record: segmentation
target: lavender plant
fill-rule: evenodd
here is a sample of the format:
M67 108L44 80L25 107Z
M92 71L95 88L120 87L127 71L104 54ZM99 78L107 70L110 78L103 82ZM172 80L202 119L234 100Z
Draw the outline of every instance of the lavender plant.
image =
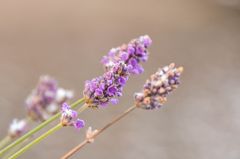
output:
M61 159L65 159L69 158L76 153L82 148L89 143L93 143L95 138L104 131L111 126L137 108L140 108L146 110L155 110L161 108L163 105L167 100L167 96L180 85L180 76L183 71L183 67L178 67L177 69L173 63L168 66L166 66L161 69L160 69L148 79L144 85L143 91L140 92L135 94L134 97L135 104L119 115L104 126L101 129L97 130L97 129L93 131L91 127L87 130L85 140L71 150L63 156L62 155Z
M143 67L139 64L146 61L148 57L148 53L147 49L151 44L152 42L149 36L142 36L137 39L130 41L129 44L118 47L116 52L113 53L111 49L107 56L103 57L102 61L105 67L105 73L101 76L85 82L85 88L83 92L84 97L77 102L77 104L82 103L86 103L78 110L78 114L90 107L104 107L109 104L110 101L113 105L118 103L118 97L122 96L123 88L128 79L131 74L139 74L143 72ZM62 109L61 122L54 127L31 142L11 156L10 158L16 158L26 151L32 146L37 143L64 126L74 126L77 128L81 128L84 126L84 122L80 119L74 120L76 117L76 112L70 109L70 106L72 109L76 105L68 106L64 104ZM50 119L46 121L47 123L35 130L33 130L33 134L39 130L47 124L56 119L61 114L57 114L57 115ZM30 133L27 135L31 135ZM1 156L1 150L0 153Z

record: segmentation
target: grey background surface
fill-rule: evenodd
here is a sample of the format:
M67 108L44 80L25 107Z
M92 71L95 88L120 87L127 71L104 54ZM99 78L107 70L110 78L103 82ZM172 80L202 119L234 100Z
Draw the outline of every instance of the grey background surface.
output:
M9 122L15 117L21 118L25 116L24 101L31 90L35 86L39 76L43 74L48 74L58 79L61 86L75 91L76 95L75 99L81 97L81 92L85 80L95 77L103 73L102 67L99 61L111 48L127 42L131 39L143 34L149 34L153 40L153 44L150 50L151 54L148 62L144 64L145 70L144 75L132 77L126 87L124 95L119 105L99 110L88 110L82 114L82 118L86 119L88 125L98 128L132 104L132 94L140 89L148 76L156 71L158 67L174 62L185 67L185 71L182 78L182 85L169 99L165 107L159 111L149 111L137 110L97 138L95 143L86 147L73 158L124 159L157 159L240 159L240 142L239 138L240 130L240 91L239 87L240 69L240 0L185 0L113 1L56 0L50 1L45 0L39 1L24 0L18 1L0 0L0 120L0 137L5 136ZM71 128L66 128L56 133L27 152L20 159L31 159L58 158L68 150L79 143L83 138L84 131L78 132Z

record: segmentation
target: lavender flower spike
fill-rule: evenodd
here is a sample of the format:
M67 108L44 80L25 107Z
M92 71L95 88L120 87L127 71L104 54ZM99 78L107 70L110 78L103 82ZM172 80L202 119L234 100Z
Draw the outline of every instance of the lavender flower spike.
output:
M180 83L180 76L183 71L183 67L180 67L176 68L174 63L173 63L168 66L163 67L163 68L158 70L155 74L152 75L150 79L146 81L143 91L135 94L135 100L136 106L145 109L149 110L150 109L156 109L161 107L167 100L167 95L177 88Z
M86 104L87 104L91 107L105 106L110 102L113 104L117 104L118 102L117 96L118 97L122 96L122 91L129 77L129 69L126 64L122 62L118 62L107 72L105 72L102 76L95 78L90 81L86 81L85 84L85 88L83 92L84 96L86 100Z
M78 114L76 111L70 109L70 107L67 103L63 103L62 107L62 111L61 122L62 126L73 126L77 129L83 128L85 126L85 122L82 120L77 118Z
M141 74L144 70L142 66L141 67L140 62L144 62L147 61L148 57L148 48L152 43L152 41L148 35L143 35L145 36L140 36L139 38L131 40L127 45L125 44L124 44L121 46L116 48L112 48L109 52L107 56L105 56L102 58L102 62L104 65L106 69L106 71L109 71L114 64L120 61L123 61L130 69L130 73L133 74Z
M27 130L27 122L26 120L22 120L14 119L11 124L8 131L8 135L13 139L17 138L23 135Z

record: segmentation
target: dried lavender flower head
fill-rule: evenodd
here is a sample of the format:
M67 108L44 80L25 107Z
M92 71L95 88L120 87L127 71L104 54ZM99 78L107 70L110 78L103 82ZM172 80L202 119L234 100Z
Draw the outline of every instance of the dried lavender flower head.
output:
M124 87L129 77L129 70L127 66L127 65L122 62L118 62L108 71L103 74L103 75L93 79L85 82L85 88L83 92L84 96L86 100L86 104L88 104L90 108L91 107L105 106L110 102L113 104L117 104L118 102L117 96L118 97L122 96L123 87Z
M176 68L174 63L173 63L168 66L166 66L161 69L160 69L147 80L144 86L144 88L142 92L138 93L135 94L135 100L136 106L145 109L149 110L150 109L156 109L161 107L167 100L167 95L177 88L179 86L180 82L180 76L183 71L183 67L178 67Z
M26 103L28 114L33 120L39 121L43 121L47 119L58 112L62 104L63 103L68 100L72 98L73 98L73 93L72 91L63 89L58 87L58 84L56 80L49 76L45 75L46 76L41 76L37 85L37 86L28 97L26 101Z
M105 56L102 58L102 62L104 65L107 71L118 62L121 61L125 63L130 69L129 72L132 74L141 74L144 70L142 66L141 67L140 62L144 62L147 61L149 52L147 51L148 47L152 44L152 40L151 39L148 35L143 35L145 36L140 36L139 38L131 40L128 44L124 44L121 46L116 48L112 48L109 52L107 56Z
M77 112L69 108L71 107L66 103L63 103L62 106L62 115L60 120L61 120L62 127L63 126L73 126L77 129L83 128L85 125L85 124L84 120L79 119L77 118L78 114Z
M14 119L10 125L8 132L8 135L13 139L17 138L21 136L25 133L26 133L27 129L27 121L23 119L24 120Z

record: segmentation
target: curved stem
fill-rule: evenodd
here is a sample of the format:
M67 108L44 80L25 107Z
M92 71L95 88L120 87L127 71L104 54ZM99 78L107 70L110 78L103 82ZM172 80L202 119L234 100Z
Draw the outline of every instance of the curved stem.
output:
M60 117L61 113L60 112L58 113L47 120L36 127L21 137L19 138L15 141L0 151L0 156L1 156L12 148L16 146L27 139L28 138L43 128L47 125ZM83 98L81 98L71 105L71 108L75 108L76 107L80 104L81 104L86 100Z
M116 117L103 127L96 132L92 137L91 135L91 139L94 139L95 138L108 128L117 122L121 119L123 118L131 112L136 108L138 107L135 106L133 106L129 108L121 114ZM90 140L86 138L85 140L78 145L68 152L63 156L62 155L61 159L67 159L74 155L76 153L89 143L92 143L88 141Z
M63 127L61 123L58 124L43 134L28 144L21 149L19 150L10 157L8 158L10 159L14 159L18 157L33 146L41 141L50 135ZM88 105L84 104L78 111L78 113L80 113L87 109L88 107Z

